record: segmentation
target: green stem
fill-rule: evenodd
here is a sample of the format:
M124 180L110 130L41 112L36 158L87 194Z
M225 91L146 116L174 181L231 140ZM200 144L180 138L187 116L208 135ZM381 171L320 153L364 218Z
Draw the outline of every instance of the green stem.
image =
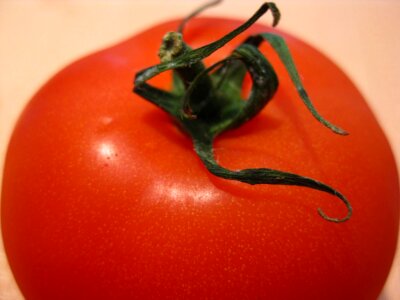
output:
M269 42L280 58L298 92L300 98L316 120L337 134L344 135L348 133L329 122L320 115L312 103L306 92L288 48L283 38L275 34L265 33L249 37L226 58L215 63L209 67L205 66L202 60L223 46L256 22L267 10L271 10L273 17L273 26L279 22L280 14L274 3L264 3L250 19L234 30L216 41L197 49L191 49L184 41L181 33L186 23L205 8L220 2L215 0L196 11L183 21L176 32L170 32L165 35L159 53L161 63L136 73L134 91L172 116L182 129L188 133L192 138L196 152L208 170L214 175L225 179L238 181L249 184L268 184L295 185L314 189L334 195L343 202L347 209L347 215L342 218L329 217L319 208L318 212L324 220L339 223L349 220L352 214L352 206L345 196L333 188L326 184L310 178L287 172L265 168L257 168L235 171L227 169L217 163L213 153L213 142L217 136L229 129L240 126L258 114L273 97L278 87L278 78L273 67L258 48L263 40ZM159 89L148 84L148 80L167 70L173 70L174 87L171 92ZM243 82L246 73L249 73L253 84L248 100L244 100L241 95Z

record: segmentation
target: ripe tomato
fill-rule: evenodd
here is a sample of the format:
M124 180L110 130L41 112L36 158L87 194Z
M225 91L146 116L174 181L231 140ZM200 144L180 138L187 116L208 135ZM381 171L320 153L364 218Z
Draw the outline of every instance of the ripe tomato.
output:
M386 279L395 250L399 215L399 190L397 173L391 151L383 133L359 92L341 70L319 52L294 37L284 34L310 96L321 113L350 132L348 137L336 136L315 122L300 101L283 67L271 49L265 46L261 48L275 68L281 83L269 106L249 123L224 135L216 141L215 152L220 164L233 169L265 166L320 179L339 189L352 203L354 214L348 222L336 224L323 220L315 211L318 206L333 216L346 214L342 204L330 195L301 187L260 185L254 186L224 180L209 174L193 151L190 139L176 127L167 115L131 92L132 78L137 71L158 62L156 54L163 35L178 26L178 22L169 22L154 27L122 43L79 60L58 73L36 94L21 116L13 134L6 158L2 196L2 226L5 248L16 280L27 299L376 299ZM189 22L184 39L194 48L213 41L239 25L236 20L201 18ZM227 55L243 39L243 35L210 57L209 63ZM153 81L157 86L170 87L169 76L160 76ZM267 27L255 25L246 34L270 31Z

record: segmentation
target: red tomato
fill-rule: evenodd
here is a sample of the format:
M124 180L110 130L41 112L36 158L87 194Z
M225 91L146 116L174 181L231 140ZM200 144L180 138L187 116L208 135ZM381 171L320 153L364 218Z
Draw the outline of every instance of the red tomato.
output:
M154 27L122 43L79 60L58 73L34 97L21 116L11 139L6 160L2 196L2 227L6 252L17 282L27 299L369 299L376 299L386 279L395 250L399 215L399 189L396 168L387 140L361 95L344 73L322 54L294 37L284 34L308 92L322 115L349 131L351 135L344 137L335 135L315 121L301 102L282 65L269 47L261 47L276 69L280 82L278 91L266 109L249 123L224 135L216 141L215 152L220 163L229 168L269 167L319 179L340 190L352 204L355 213L349 221L338 224L325 221L315 211L320 206L329 216L343 216L346 212L341 202L329 194L301 187L264 185L252 186L215 177L209 173L194 153L190 139L178 129L167 115L131 92L134 73L158 62L157 51L163 34L178 27L175 21ZM240 24L236 20L201 18L190 22L185 31L185 40L193 47L199 47L220 37ZM245 36L240 36L210 58L208 63L226 56ZM157 86L170 86L169 76L162 76L156 79ZM245 34L271 31L267 27L255 25Z

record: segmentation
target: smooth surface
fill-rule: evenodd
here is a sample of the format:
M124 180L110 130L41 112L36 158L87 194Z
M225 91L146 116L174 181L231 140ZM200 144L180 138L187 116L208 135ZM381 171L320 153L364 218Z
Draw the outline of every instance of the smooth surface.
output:
M399 216L399 187L394 160L386 139L363 98L348 78L327 58L295 38L284 35L316 108L328 118L353 133L347 137L335 135L315 121L304 107L277 57L266 45L262 47L280 79L280 85L270 104L251 122L226 134L214 143L216 156L221 165L234 170L258 166L290 171L321 180L337 188L350 199L355 213L349 222L336 224L325 221L317 213L318 206L331 217L340 218L347 214L344 205L332 195L291 186L254 186L223 180L210 175L194 154L189 140L163 113L131 92L133 74L158 60L154 55L165 32L178 27L178 22L168 22L157 26L122 43L73 63L50 80L29 103L15 129L5 164L2 194L2 225L4 245L15 276L24 294L29 300L62 299L272 299L377 300L390 269L396 246ZM212 41L241 23L227 19L208 18L193 20L185 30L185 40L196 48ZM227 55L243 36L228 44L209 58L209 63ZM168 88L170 77L160 75L152 83ZM255 25L243 35L272 30L268 26ZM335 82L337 89L330 89L330 82Z
M149 8L156 7L159 20L168 19L167 15L182 15L191 9L193 2L169 1L170 5L177 3L174 9L159 9L167 3L152 1L142 2L116 2L112 4L105 2L79 2L22 1L14 2L2 1L0 5L0 33L1 53L0 57L2 69L0 85L1 116L0 122L2 154L4 153L10 132L17 116L26 102L44 81L60 68L81 55L118 41L132 34L137 30L155 22L156 17L149 17ZM367 1L350 3L321 4L311 1L300 4L290 1L280 3L280 7L284 16L280 28L296 34L320 48L337 62L355 81L375 111L393 146L396 156L399 157L399 131L395 120L400 119L397 100L399 95L395 82L399 79L399 62L394 59L399 49L398 41L389 39L396 36L399 25L395 19L399 11L399 5L394 1ZM250 15L260 2L254 1L254 6L233 1L211 11L209 13L241 16ZM0 299L18 299L7 272L1 271ZM399 294L398 285L398 270L395 270L381 299L397 299ZM318 21L320 25L316 28L313 24Z

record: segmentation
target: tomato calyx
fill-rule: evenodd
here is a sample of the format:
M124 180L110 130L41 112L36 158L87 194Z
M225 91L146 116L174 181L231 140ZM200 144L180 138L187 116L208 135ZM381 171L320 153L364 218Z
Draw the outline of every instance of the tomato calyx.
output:
M352 206L345 196L333 188L319 181L292 173L265 168L247 169L235 171L224 168L216 162L213 152L213 143L216 137L228 130L239 126L256 116L273 97L278 87L278 78L273 67L258 48L263 41L268 42L276 52L283 63L301 99L314 118L336 134L347 135L346 131L334 125L322 117L313 105L304 88L286 43L282 37L270 32L250 36L227 57L208 67L202 61L248 28L270 9L273 17L273 27L279 23L280 12L274 3L264 3L251 18L234 30L218 40L197 49L191 49L184 41L182 32L187 21L205 8L220 2L215 0L197 10L183 21L176 32L168 32L164 37L159 52L161 63L138 72L135 77L134 92L168 113L193 140L194 149L208 170L213 174L224 179L235 180L250 184L273 184L302 186L326 192L339 198L347 207L347 215L342 218L329 217L319 207L318 212L323 219L337 223L349 220L352 214ZM173 91L162 90L147 83L148 80L168 70L173 70ZM252 81L252 88L247 100L242 100L242 83L248 72Z

